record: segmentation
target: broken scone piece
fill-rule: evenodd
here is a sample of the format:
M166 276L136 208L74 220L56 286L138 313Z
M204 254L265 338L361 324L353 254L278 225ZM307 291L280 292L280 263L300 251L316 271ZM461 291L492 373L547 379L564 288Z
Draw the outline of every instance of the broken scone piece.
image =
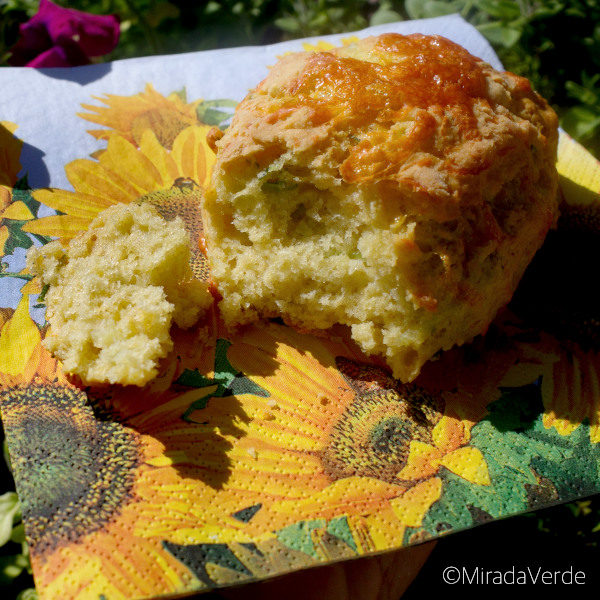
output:
M50 286L46 294L47 316L50 323L50 331L44 342L45 347L63 362L65 372L79 376L84 383L114 383L143 386L158 374L158 360L166 356L173 346L169 331L173 323L182 328L190 328L213 302L206 284L194 279L189 264L189 236L180 218L166 222L150 204L117 204L100 213L87 230L70 241L66 247L58 240L39 248L32 248L27 254L27 267Z
M508 303L526 268L558 216L556 159L557 115L524 78L496 70L451 41L439 36L384 34L328 51L294 53L283 56L266 77L238 106L230 126L215 144L218 156L203 201L203 227L211 276L223 298L219 307L227 325L250 323L259 318L278 318L303 330L327 330L339 323L347 327L364 352L384 356L395 377L407 382L417 377L423 364L441 351L467 342L485 331L499 309Z

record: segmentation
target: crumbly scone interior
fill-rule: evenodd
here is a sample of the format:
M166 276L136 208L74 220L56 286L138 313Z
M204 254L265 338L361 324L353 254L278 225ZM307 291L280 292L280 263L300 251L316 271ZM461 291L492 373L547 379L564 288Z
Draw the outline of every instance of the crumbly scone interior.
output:
M181 220L165 221L150 204L118 204L100 213L87 230L72 239L67 247L57 240L28 252L27 263L30 270L49 286L46 296L47 314L51 327L44 341L46 348L62 360L65 372L79 376L85 384L114 383L142 386L158 374L158 361L167 355L173 346L169 331L173 323L183 328L190 328L213 302L205 283L194 279L189 263L189 236Z
M306 64L294 65L291 76L284 62L279 70L247 98L243 120L223 142L212 187L204 196L204 216L212 273L223 297L220 307L229 324L250 322L260 317L283 317L289 324L306 329L328 328L339 322L352 327L352 335L365 352L385 355L396 377L413 380L423 363L439 350L466 342L483 332L499 308L509 301L516 284L556 216L556 188L552 152L552 124L537 115L533 101L513 95L514 80L497 75L485 82L497 112L490 117L489 102L473 102L472 113L481 134L456 149L449 160L446 147L456 142L455 115L411 106L387 123L335 113L335 102L320 123L318 87L311 91L311 102L290 108L288 80L301 81ZM352 47L342 52L347 56L373 62L384 60L370 49L358 51ZM391 156L398 172L372 174ZM474 165L487 163L482 173L472 173ZM447 167L450 159L459 165L453 170ZM523 149L514 150L516 137Z
M297 155L288 153L290 164L280 159L281 168L240 177L236 168L216 193L228 198L228 216L210 223L220 241L213 276L222 283L222 313L232 323L253 321L258 315L277 317L283 314L289 323L304 328L328 328L337 323L351 325L353 336L366 352L387 354L398 371L407 379L431 352L445 346L444 338L466 341L481 331L483 325L507 298L512 281L506 281L502 271L503 258L493 243L475 249L476 254L467 259L465 246L456 240L472 234L473 224L461 217L444 223L411 217L400 211L395 215L389 215L389 204L382 203L374 190L356 186L351 191L332 176L327 183L322 174L311 178L311 169L295 164ZM464 311L470 306L456 301L461 281L466 275L472 283L473 304L477 301L475 288L496 280L495 301L465 327ZM482 218L474 208L471 215L474 223ZM536 240L531 240L525 254L530 255ZM444 290L453 286L456 294ZM448 322L448 311L455 317ZM477 258L487 254L480 264Z

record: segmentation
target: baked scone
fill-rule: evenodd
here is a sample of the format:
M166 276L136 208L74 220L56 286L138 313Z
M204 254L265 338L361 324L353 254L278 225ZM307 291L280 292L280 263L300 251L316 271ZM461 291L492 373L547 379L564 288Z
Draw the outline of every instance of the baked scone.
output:
M181 219L165 221L151 204L117 204L100 213L87 230L72 239L66 248L57 240L38 248L29 249L26 266L49 286L46 296L47 314L51 329L44 341L44 346L62 361L65 372L78 375L85 384L112 383L142 386L156 376L159 359L167 355L173 345L170 335L172 323L184 328L192 326L214 301L206 284L194 279L189 262L190 253L189 236Z
M546 101L533 91L528 81L509 72L499 72L454 43L440 36L386 34L330 51L294 53L283 57L266 77L238 106L231 125L217 144L217 159L210 186L203 198L204 235L212 277L223 297L220 307L227 325L248 323L259 318L281 317L289 324L307 330L326 329L337 323L350 326L352 336L365 352L384 355L396 378L406 381L416 378L423 364L441 350L470 341L487 328L499 309L509 301L519 280L557 218L557 117Z

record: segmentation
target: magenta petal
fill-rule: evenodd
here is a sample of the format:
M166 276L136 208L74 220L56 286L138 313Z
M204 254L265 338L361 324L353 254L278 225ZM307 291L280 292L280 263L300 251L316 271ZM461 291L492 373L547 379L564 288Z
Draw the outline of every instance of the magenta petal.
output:
M20 26L20 38L12 50L12 54L8 62L14 66L75 66L89 63L89 57L99 56L111 52L118 43L120 31L119 20L115 15L99 16L72 9L64 8L53 3L49 0L40 0L38 12L27 22Z
M40 23L33 23L30 21L20 26L20 36L17 42L12 48L10 57L7 62L13 66L24 66L37 56L49 49L54 45L50 38L44 25Z
M70 67L74 65L68 60L65 50L59 46L55 46L43 52L24 66L36 68L57 67Z
M103 19L102 22L89 20L77 23L73 21L60 27L57 25L50 30L51 37L56 39L56 43L62 45L68 42L76 43L86 55L91 57L98 56L111 52L117 45L119 38L119 22L113 17L96 17L96 19Z
M41 0L38 14L40 20L44 21L50 37L54 43L61 45L75 42L87 56L100 56L113 50L118 43L120 30L118 17L111 15L95 15L73 9L69 9L58 6L47 0Z

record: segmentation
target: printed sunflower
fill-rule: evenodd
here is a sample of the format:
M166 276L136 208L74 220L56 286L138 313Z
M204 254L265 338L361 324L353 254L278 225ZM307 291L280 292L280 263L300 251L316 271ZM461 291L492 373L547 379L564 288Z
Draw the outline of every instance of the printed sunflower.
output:
M174 92L165 97L156 91L149 82L144 92L131 96L122 96L111 94L94 98L107 106L83 104L83 108L90 112L77 114L84 119L107 128L89 131L96 139L107 140L114 134L121 136L136 146L140 146L143 134L148 129L153 131L159 143L169 150L173 148L174 141L185 128L192 126L201 126L202 124L198 117L197 108L202 101L187 103L184 92Z
M597 259L600 240L600 163L581 146L566 134L560 133L557 168L561 177L562 200L561 213L556 230L551 232L529 268L516 293L513 307L531 328L537 330L538 343L521 343L519 365L508 374L513 385L527 385L539 379L544 408L543 423L547 429L554 428L561 436L570 436L587 420L591 444L600 442L600 293L593 277L589 277L589 265Z
M227 474L217 496L218 504L230 514L246 514L247 529L257 539L264 539L271 532L281 532L298 523L322 520L321 530L336 519L345 518L358 554L402 546L407 528L419 526L425 514L442 494L442 480L436 475L442 466L474 484L485 486L490 481L482 454L469 444L469 430L485 413L485 406L499 396L496 385L514 354L489 366L480 364L463 372L464 395L439 390L437 372L431 379L433 385L404 385L390 377L382 366L369 362L343 341L319 339L304 335L273 322L230 337L228 359L269 395L265 398L250 394L207 399L191 416L194 421L205 423L219 431L231 444ZM236 435L231 429L231 415L235 416Z
M181 415L197 396L208 392L191 388L156 392L116 388L85 390L71 384L62 373L59 365L42 346L43 333L29 316L28 299L25 295L14 312L7 308L0 313L3 323L0 339L0 404L19 492L37 585L44 591L44 598L111 597L155 596L203 588L210 581L199 579L167 548L168 544L189 543L214 545L216 539L244 543L250 541L242 521L224 513L216 500L224 468L212 469L212 462L227 462L228 441L209 425L181 420ZM131 415L127 420L107 408L122 403ZM236 433L233 424L228 433Z
M552 308L551 316L556 324L547 330L555 330L560 342L549 338L544 349L549 358L544 363L541 387L544 410L543 423L546 428L555 428L560 435L570 435L587 419L591 444L600 443L600 317L598 301L600 297L594 278L589 278L589 261L597 257L600 238L600 163L579 144L563 132L560 137L557 168L562 177L563 200L555 247L551 244L546 259L548 267L544 272L557 273L560 280L554 284L557 289L541 289L555 293L548 303Z
M59 379L66 381L60 373L55 361L50 360L48 353L44 351L42 344L42 333L30 318L29 309L29 297L25 294L20 300L15 310L4 308L0 314L0 389L6 387L30 384L39 371L49 380Z
M59 214L41 218L26 224L22 230L35 234L56 237L67 240L88 228L90 222L103 210L116 203L149 202L168 220L179 214L190 233L192 252L192 267L196 276L202 279L207 279L206 261L200 249L201 225L199 202L203 187L207 182L214 159L214 154L206 144L206 126L190 126L182 130L174 139L171 152L161 145L155 133L150 129L146 129L141 136L139 149L123 137L115 134L109 137L106 151L102 152L98 160L78 159L66 165L65 172L75 191L55 189L37 189L33 195L36 200L57 211Z
M562 436L569 436L587 420L589 427L589 439L592 444L600 443L600 355L597 350L585 350L574 341L560 341L549 335L542 333L536 333L537 340L519 343L519 361L507 373L500 385L506 387L515 388L529 385L539 382L543 406L542 423L547 430L553 428Z
M595 352L583 352L579 346L574 346L561 352L559 360L548 366L542 376L542 383L541 387L544 406L543 424L547 428L553 427L562 435L569 435L574 431L587 419L590 427L590 443L600 443L600 356Z

